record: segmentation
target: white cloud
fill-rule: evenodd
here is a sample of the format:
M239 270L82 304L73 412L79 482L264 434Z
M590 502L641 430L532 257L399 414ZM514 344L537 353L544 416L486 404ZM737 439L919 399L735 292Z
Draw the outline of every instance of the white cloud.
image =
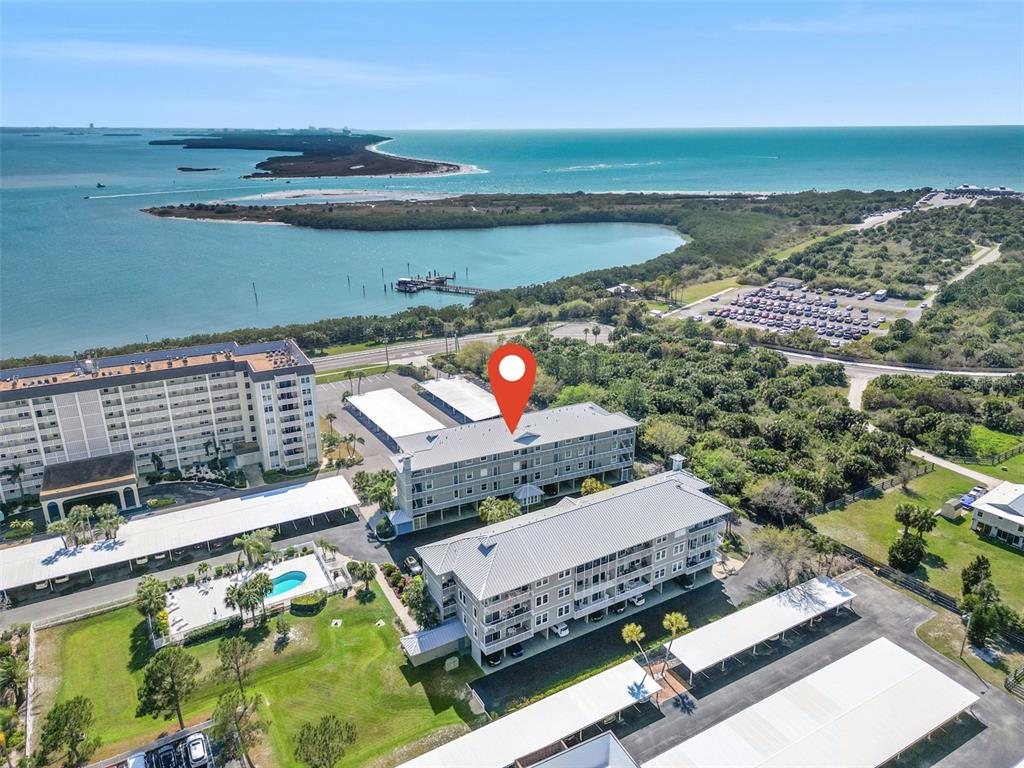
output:
M338 59L283 55L195 46L144 44L79 40L27 41L5 46L4 57L20 59L108 64L149 64L175 68L233 70L284 77L307 84L326 85L354 85L376 87L406 86L453 79L445 75L406 71Z

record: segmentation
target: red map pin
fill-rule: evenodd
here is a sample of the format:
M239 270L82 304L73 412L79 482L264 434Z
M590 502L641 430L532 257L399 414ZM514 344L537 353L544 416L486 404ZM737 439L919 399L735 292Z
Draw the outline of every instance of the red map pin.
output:
M504 420L510 432L514 432L524 411L534 386L536 374L536 362L532 353L522 345L514 344L505 344L494 351L489 359L488 368L492 390Z

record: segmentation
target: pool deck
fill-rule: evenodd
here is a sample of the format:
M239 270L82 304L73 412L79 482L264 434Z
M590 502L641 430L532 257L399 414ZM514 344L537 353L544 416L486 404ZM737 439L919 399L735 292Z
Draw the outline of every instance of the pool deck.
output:
M317 555L311 554L251 570L247 569L232 576L212 579L204 583L182 588L169 593L168 606L172 634L184 633L211 622L239 614L237 610L227 608L223 601L228 587L243 582L259 571L264 571L273 579L292 571L302 571L308 576L299 586L267 600L267 607L321 589L329 589L333 586L326 570Z

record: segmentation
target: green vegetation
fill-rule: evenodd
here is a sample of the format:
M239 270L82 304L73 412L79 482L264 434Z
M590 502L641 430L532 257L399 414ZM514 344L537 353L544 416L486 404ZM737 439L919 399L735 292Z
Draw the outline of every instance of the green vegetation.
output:
M738 280L732 277L690 285L683 288L682 293L682 303L687 304L699 301L729 288L735 288L739 286Z
M295 739L302 723L315 721L328 713L338 713L355 724L357 737L339 766L362 766L440 730L457 731L476 720L469 710L466 683L481 673L465 658L457 672L445 673L441 662L413 669L399 652L393 611L374 585L372 599L361 601L334 596L318 616L291 616L289 641L281 646L267 624L240 633L255 649L251 671L244 679L246 693L256 693L261 701L261 719L268 724L266 747L270 754L261 764L294 766ZM143 670L153 657L147 641L145 623L133 608L124 608L38 633L40 689L47 692L43 707L48 711L54 704L94 692L96 680L104 680L104 696L95 698L95 733L102 738L100 756L118 753L176 727L176 718L136 717L137 692L143 681ZM197 723L211 714L220 695L238 688L238 680L221 672L218 637L185 647L201 666L196 689L182 704L184 722ZM341 627L330 626L335 617L344 620Z
M983 464L965 464L964 466L991 476L1000 479L1015 483L1024 483L1024 453L1020 453L995 465Z
M943 455L976 456L984 457L995 456L1024 442L1024 373L1011 376L994 378L941 375L931 379L909 375L882 375L870 382L863 395L863 406L877 426L905 437L933 452Z
M848 506L813 517L811 523L814 529L885 563L890 544L896 539L903 527L895 518L896 508L902 504L916 505L928 510L937 510L950 498L961 496L975 484L971 479L938 467L935 471L910 481L907 492L895 488L877 498L860 500ZM937 589L955 596L961 592L961 570L977 555L984 555L991 562L993 582L1000 590L1006 603L1017 609L1024 608L1024 582L1021 578L1021 555L1010 548L980 537L970 529L969 518L957 523L938 517L935 528L926 535L927 552L913 575Z
M376 365L378 366L355 367L338 369L316 374L316 384L323 384L352 379L356 376L360 378L387 372L389 366L385 365Z

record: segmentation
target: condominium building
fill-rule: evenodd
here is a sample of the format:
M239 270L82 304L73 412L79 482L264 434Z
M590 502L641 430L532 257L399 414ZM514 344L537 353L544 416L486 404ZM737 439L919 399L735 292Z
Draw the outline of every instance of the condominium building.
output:
M132 450L140 475L162 467L185 469L219 456L230 465L260 461L265 469L294 469L319 462L320 454L313 365L292 340L241 345L228 343L55 363L0 371L0 471L19 464L24 471L17 481L4 475L0 482L0 501L40 490L44 466Z
M682 577L690 585L712 566L730 508L708 495L708 484L684 470L673 470L580 498L564 498L555 506L417 548L428 590L440 609L443 621L454 619L463 625L473 658L499 653L540 633L546 637L553 625L607 611L610 607L654 589L661 590L664 582Z
M478 503L485 498L514 496L526 506L540 501L544 495L556 496L575 491L583 479L594 476L609 484L631 480L637 422L622 413L611 413L591 402L524 414L515 432L511 434L502 420L493 419L394 438L400 451L392 457L397 471L397 505L396 526L401 533L457 520L464 516L475 515Z
M972 503L972 529L985 536L996 538L1013 547L1024 550L1024 484L1004 482L980 497Z

